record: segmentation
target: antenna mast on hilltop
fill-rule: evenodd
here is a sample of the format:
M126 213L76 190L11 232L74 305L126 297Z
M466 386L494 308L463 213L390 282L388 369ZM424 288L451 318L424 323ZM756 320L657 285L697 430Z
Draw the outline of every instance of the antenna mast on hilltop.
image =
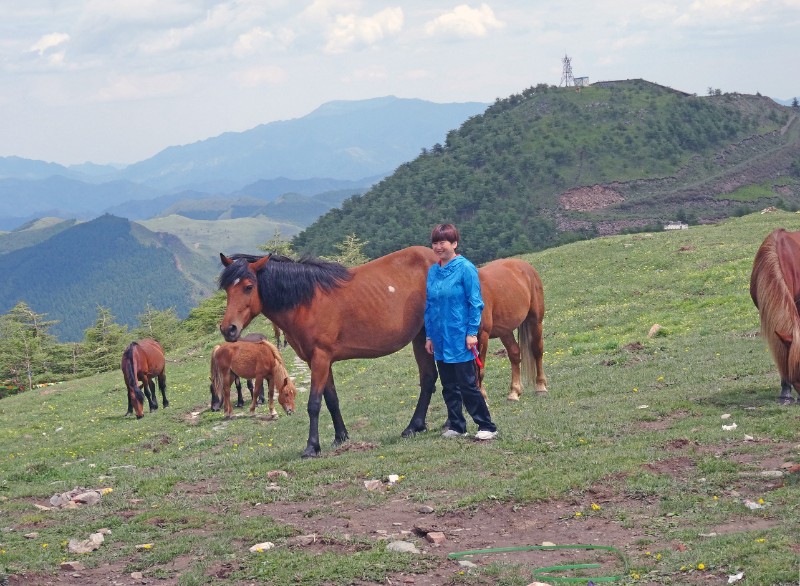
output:
M571 59L565 53L565 55L562 61L563 65L562 76L559 86L563 86L567 87L575 85L571 64Z

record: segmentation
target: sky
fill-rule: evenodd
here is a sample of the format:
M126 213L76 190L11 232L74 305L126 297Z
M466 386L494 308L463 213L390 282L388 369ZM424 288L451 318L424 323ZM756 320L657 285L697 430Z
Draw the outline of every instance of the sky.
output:
M129 164L149 158L167 147L192 143L228 132L244 131L269 122L302 117L328 101L394 96L444 103L476 101L490 103L541 83L561 85L564 57L569 56L573 75L596 81L640 78L687 92L706 95L709 88L788 99L800 95L800 0L489 0L483 1L395 0L0 0L0 155L62 163Z

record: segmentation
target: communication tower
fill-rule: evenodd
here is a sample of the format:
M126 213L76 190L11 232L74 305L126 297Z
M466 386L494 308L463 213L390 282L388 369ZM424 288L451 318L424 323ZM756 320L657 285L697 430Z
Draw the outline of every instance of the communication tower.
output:
M560 82L559 86L563 86L567 87L575 85L575 81L573 75L571 64L571 58L565 55L562 61L563 65L561 82Z

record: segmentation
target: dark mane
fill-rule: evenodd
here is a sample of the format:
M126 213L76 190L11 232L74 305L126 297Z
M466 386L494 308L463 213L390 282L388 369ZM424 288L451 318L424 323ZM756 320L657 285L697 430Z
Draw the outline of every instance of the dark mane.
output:
M293 308L311 301L318 287L327 292L341 286L352 278L350 271L341 264L312 257L304 257L296 261L286 256L272 255L261 271L255 276L247 265L264 257L242 254L236 254L229 257L233 262L223 270L219 278L219 288L226 289L238 279L248 278L257 280L261 301L264 307L272 311L280 311Z

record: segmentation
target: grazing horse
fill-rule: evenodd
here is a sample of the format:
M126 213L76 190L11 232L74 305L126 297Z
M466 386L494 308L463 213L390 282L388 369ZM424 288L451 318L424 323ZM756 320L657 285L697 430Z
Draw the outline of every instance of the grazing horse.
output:
M780 375L781 389L778 402L785 405L797 402L792 396L792 388L800 394L800 304L800 232L789 232L780 227L768 235L760 247L755 257L750 282L751 297L760 314L761 334L769 348Z
M233 383L237 391L237 407L243 407L244 401L242 391L242 384L239 376L234 372ZM240 341L255 342L266 341L267 337L263 334L254 332L246 335L240 338ZM246 386L250 392L251 400L252 402L254 390L253 378L246 378ZM258 405L264 405L264 399L263 388L262 388L256 399ZM213 386L211 387L212 403L212 409L214 395Z
M277 386L279 403L287 414L293 414L295 407L296 389L286 369L280 353L276 347L266 340L254 342L242 341L224 343L215 347L212 352L211 361L211 372L212 410L217 411L222 403L226 418L230 418L233 414L230 398L230 386L237 375L250 379L255 379L255 391L252 396L250 412L254 413L259 395L263 397L263 383L266 378L268 385L268 404L270 415L277 416L277 412L274 407L274 393Z
M544 302L542 282L536 270L528 263L519 259L501 259L490 262L478 269L484 306L478 335L480 364L484 366L489 338L499 338L505 348L512 367L512 377L508 401L518 401L523 391L523 384L529 385L535 380L535 393L542 394L547 393L547 381L542 367L543 341L542 323L544 312ZM479 365L478 380L482 393L487 396L483 384L484 367ZM514 329L518 330L519 344L514 336Z
M425 349L424 315L427 271L438 259L429 247L415 246L395 252L351 269L337 263L308 258L297 261L281 256L220 255L224 268L219 279L220 288L226 290L227 306L219 327L226 340L235 341L253 318L262 313L288 335L288 341L298 356L308 364L311 372L311 386L308 399L309 437L302 457L315 457L320 454L319 417L323 396L334 425L334 447L349 439L341 413L332 370L333 362L354 358L373 358L394 353L411 342L419 371L420 395L411 421L402 434L405 438L427 429L425 419L437 378L434 359Z
M147 396L150 412L158 409L157 397L153 377L157 378L162 397L163 406L167 407L169 403L166 393L165 357L161 345L153 339L146 338L131 343L124 352L120 363L128 393L128 408L126 416L135 411L137 419L143 418L143 410L144 396ZM142 382L142 390L138 386L138 381Z

